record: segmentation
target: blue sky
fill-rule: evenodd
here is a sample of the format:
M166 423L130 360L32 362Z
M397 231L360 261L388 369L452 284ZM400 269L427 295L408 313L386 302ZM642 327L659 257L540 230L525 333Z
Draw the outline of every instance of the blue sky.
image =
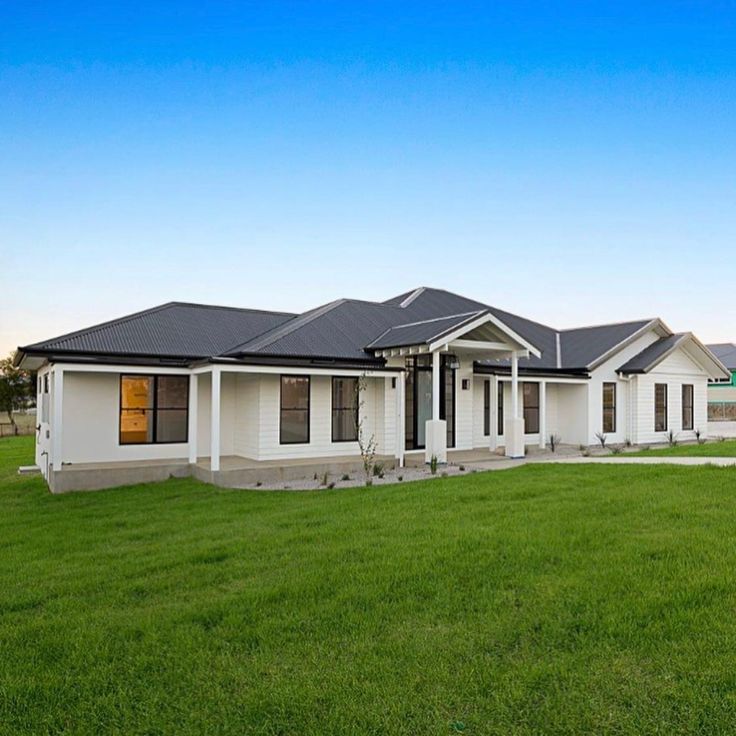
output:
M0 351L173 299L299 311L342 296L380 300L422 284L449 288L557 327L660 315L675 330L693 330L705 341L736 340L736 3L438 2L0 3Z

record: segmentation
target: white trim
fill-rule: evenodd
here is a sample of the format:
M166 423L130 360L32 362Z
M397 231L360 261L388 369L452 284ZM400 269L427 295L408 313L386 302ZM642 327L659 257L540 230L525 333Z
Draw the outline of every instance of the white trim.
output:
M212 371L211 386L211 417L210 440L210 468L212 472L217 472L220 468L220 426L221 404L221 374L218 366L214 366Z
M489 351L498 351L510 353L512 351L512 347L506 343L464 339L457 339L449 343L449 349L455 349Z
M660 335L660 337L668 337L674 334L661 319L655 318L614 346L598 357L585 368L593 370L612 356L650 330L658 328L666 333L665 335ZM593 329L596 327L585 327L580 329ZM618 324L626 324L624 323L613 323L613 325ZM598 327L604 327L609 325L601 325Z
M188 438L189 460L190 464L195 464L197 460L198 439L197 435L198 423L198 374L191 373L189 379L189 403L188 426Z
M397 377L400 370L352 369L341 368L338 364L330 368L297 367L286 365L259 365L225 364L217 363L194 368L192 372L196 374L210 373L215 367L222 372L239 373L282 374L287 373L291 375L362 376L367 378L384 377Z
M63 438L63 386L64 368L57 365L52 372L54 393L53 398L53 424L51 425L52 441L52 469L59 472L62 468Z

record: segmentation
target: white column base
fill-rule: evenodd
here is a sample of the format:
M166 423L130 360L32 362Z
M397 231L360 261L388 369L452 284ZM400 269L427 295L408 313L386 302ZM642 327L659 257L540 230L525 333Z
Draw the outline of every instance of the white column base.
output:
M425 426L425 462L430 463L434 455L439 463L443 464L447 462L447 426L445 420L427 420Z
M524 422L523 418L508 417L505 421L504 426L505 450L505 456L512 458L522 458L525 456L524 437Z

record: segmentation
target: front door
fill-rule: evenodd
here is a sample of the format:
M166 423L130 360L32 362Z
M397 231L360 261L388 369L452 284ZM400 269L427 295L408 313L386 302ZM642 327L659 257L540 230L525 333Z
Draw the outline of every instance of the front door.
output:
M426 421L432 419L432 355L420 355L407 358L406 363L405 433L405 446L407 450L424 449L426 442ZM447 422L447 447L455 447L455 370L453 366L456 357L443 354L441 362L440 389L440 418Z

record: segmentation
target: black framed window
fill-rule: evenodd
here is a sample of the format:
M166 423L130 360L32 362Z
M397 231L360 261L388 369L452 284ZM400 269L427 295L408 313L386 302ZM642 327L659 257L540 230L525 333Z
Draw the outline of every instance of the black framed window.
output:
M491 409L490 404L491 388L491 384L490 380L484 380L483 387L483 393L484 397L483 402L484 409L483 418L483 432L484 436L490 436L490 431L491 418L490 413Z
M603 429L603 433L612 433L616 432L616 389L617 387L615 382L604 382L602 391Z
M332 381L332 442L354 441L358 440L359 404L359 383L357 377L341 377L333 376Z
M528 434L539 433L539 399L540 395L538 383L523 382L522 386L523 396L523 404L524 432Z
M694 386L691 384L682 384L682 430L694 430Z
M504 435L504 388L503 384L500 380L498 383L497 400L497 431L498 435Z
M668 425L668 389L667 384L656 383L654 388L655 390L655 431L667 431Z
M310 378L306 376L281 376L280 413L280 444L288 444L309 443L310 439Z
M162 444L185 443L188 438L189 377L172 375L138 375L120 374L119 444Z

